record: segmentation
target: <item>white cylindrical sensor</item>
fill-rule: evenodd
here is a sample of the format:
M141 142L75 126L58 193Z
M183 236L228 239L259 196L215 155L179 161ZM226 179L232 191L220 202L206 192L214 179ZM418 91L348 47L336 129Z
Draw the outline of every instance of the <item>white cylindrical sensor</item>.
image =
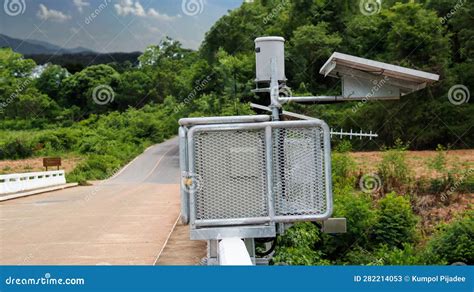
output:
M286 81L285 73L284 44L285 40L283 37L271 36L266 37L260 37L255 39L256 53L256 82L269 82L271 78L271 59L274 58L276 59L277 71L277 75L278 81Z

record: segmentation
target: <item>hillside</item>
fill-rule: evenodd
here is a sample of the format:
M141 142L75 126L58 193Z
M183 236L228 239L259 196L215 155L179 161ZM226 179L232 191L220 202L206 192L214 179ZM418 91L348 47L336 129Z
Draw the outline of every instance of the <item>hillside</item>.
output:
M55 45L49 43L44 41L36 40L24 40L13 38L3 34L0 34L0 47L12 48L14 51L24 55L49 54L63 54L86 53L92 53L93 51L88 49L79 47L77 48L65 48Z

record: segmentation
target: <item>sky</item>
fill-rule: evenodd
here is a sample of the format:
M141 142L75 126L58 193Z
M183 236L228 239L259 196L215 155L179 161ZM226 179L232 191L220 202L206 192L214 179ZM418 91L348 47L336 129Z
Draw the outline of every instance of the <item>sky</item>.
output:
M185 48L198 49L206 33L215 22L230 10L239 7L244 0L38 0L0 0L3 4L0 10L0 33L19 39L32 39L44 41L66 48L84 47L99 52L123 52L142 51L150 45L157 44L163 37L168 36L181 42Z

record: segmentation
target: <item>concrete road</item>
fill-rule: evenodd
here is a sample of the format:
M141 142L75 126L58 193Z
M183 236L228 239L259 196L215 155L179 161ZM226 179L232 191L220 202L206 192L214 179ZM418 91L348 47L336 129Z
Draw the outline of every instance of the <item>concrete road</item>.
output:
M5 265L102 265L115 264L128 265L132 264L149 265L154 264L173 228L179 215L179 179L178 140L175 138L148 149L128 166L111 179L96 183L92 186L73 188L4 202L0 204L0 264Z

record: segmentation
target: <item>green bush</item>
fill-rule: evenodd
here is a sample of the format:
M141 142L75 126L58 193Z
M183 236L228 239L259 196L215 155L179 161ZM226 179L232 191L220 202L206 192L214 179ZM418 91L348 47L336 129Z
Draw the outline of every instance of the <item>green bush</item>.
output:
M432 159L428 160L427 163L428 168L433 170L438 173L438 177L431 179L429 188L427 192L434 194L438 194L446 192L452 188L457 189L462 186L456 183L461 180L461 184L464 182L462 169L456 164L450 167L448 166L447 161L447 156L446 149L442 145L438 145L436 150L437 152L436 156Z
M337 264L348 265L374 265L377 259L373 251L366 249L356 244L342 253L341 253L338 258L336 262Z
M347 232L342 234L323 234L324 243L322 247L323 251L331 260L338 260L341 254L347 251L352 246L356 244L363 247L367 247L369 244L369 238L370 232L375 221L375 214L372 210L372 200L368 195L360 193L356 193L347 187L343 192L339 191L335 191L334 198L334 212L333 217L345 217L347 221Z
M87 159L76 167L67 177L68 181L73 182L84 182L88 180L100 180L105 179L111 176L118 171L123 163L115 157L110 155L90 155Z
M378 167L378 171L382 179L383 183L383 187L385 192L389 192L394 191L403 192L407 190L407 186L409 186L411 180L412 174L410 170L406 161L406 153L407 147L403 145L401 141L397 140L394 148L385 150L382 157L382 160Z
M404 243L401 248L393 247L386 245L380 245L374 250L367 250L357 245L350 250L342 259L342 264L353 265L375 265L379 266L384 265L442 265L447 263L434 254L422 248L417 247L412 244Z
M441 226L439 230L431 239L428 244L428 248L431 253L436 254L450 264L458 262L462 262L470 265L474 265L474 212L470 211L464 217L456 220L450 224Z
M441 145L438 145L436 149L436 155L433 159L429 159L427 163L428 167L441 173L442 173L446 170L447 160L445 148Z
M322 251L314 251L315 244L321 241L321 234L318 228L312 222L301 222L294 225L284 232L285 233L277 238L277 244L274 255L272 259L272 264L277 265L326 265L330 262L322 259Z
M30 157L33 153L33 148L30 142L25 140L15 139L15 140L8 142L7 141L4 145L0 144L0 159L22 159Z
M373 231L374 243L379 244L385 244L391 247L403 248L403 243L412 243L416 241L417 237L416 227L418 220L417 216L413 213L410 202L408 199L403 196L399 196L393 193L387 195L379 201L379 207L376 213L376 220Z
M421 253L418 252L414 246L410 244L404 243L401 248L396 248L385 245L380 246L374 253L375 258L375 262L370 264L377 265L420 265L424 264L424 259Z
M320 235L321 235L320 231L313 223L309 222L300 222L295 224L285 231L284 235L278 237L277 242L279 247L306 247L313 248L315 244L321 240Z
M332 178L334 189L344 188L346 186L354 187L356 180L355 172L356 170L356 164L352 158L351 158L347 152L333 152L332 157Z
M322 259L322 253L319 251L315 251L307 247L283 247L276 250L271 262L272 265L303 265L307 266L322 265L330 265L330 261Z

